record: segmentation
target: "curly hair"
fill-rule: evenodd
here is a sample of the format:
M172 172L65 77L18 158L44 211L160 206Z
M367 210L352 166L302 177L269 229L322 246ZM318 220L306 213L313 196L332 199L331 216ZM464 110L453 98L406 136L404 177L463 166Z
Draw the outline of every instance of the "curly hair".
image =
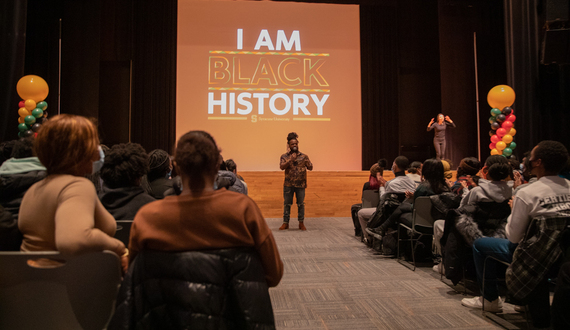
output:
M34 142L34 136L30 137L22 138L15 142L12 150L11 157L16 159L32 157L34 156L33 148Z
M113 189L115 188L135 186L140 183L140 179L148 172L147 153L141 145L136 143L128 143L115 145L106 153L104 163L101 169L101 176L106 186Z
M467 157L462 159L457 170L456 176L457 178L468 175L473 176L477 174L480 171L481 167L481 163L477 158L471 157Z
M194 193L199 193L203 191L205 184L205 176L209 176L214 177L217 173L222 159L220 154L220 150L217 146L215 141L211 135L204 131L190 131L182 136L178 141L175 156L176 167L180 170L181 174L189 178L190 190Z
M233 159L229 159L225 161L226 169L227 170L231 172L237 171L237 165Z
M556 141L546 140L540 142L536 147L534 153L535 159L541 159L545 171L552 173L558 173L565 167L568 160L568 152L566 148L562 143Z
M292 132L287 135L287 142L289 142L289 141L294 139L297 140L298 138L298 134L294 132Z
M171 170L170 155L164 150L160 149L156 149L151 151L148 155L148 171L147 175L148 181L153 181L159 178L164 177Z

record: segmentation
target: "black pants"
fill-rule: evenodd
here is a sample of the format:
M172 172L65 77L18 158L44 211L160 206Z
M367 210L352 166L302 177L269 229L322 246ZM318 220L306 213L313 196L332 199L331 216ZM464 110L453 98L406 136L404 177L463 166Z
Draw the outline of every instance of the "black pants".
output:
M436 153L436 158L440 160L443 159L444 153L445 155L446 145L446 140L444 139L434 139L433 144L434 142L434 146Z
M411 203L407 202L403 202L388 218L383 224L381 224L379 228L384 232L385 232L390 228L394 228L401 220L401 216L406 213L410 213L411 216L412 209L413 207ZM409 226L411 226L411 222L409 223L403 223Z

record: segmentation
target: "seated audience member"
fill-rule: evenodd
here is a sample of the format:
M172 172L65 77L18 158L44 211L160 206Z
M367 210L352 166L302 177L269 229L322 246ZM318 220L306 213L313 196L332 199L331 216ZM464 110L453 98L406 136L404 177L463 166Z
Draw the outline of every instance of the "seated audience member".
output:
M406 196L408 197L390 216L387 220L378 227L372 231L383 237L389 228L393 228L400 222L401 222L408 226L411 226L411 219L413 207L413 202L416 197L438 195L450 191L444 176L443 162L434 158L425 161L422 167L422 174L424 181L416 188L414 192L406 191Z
M147 173L148 166L147 161L148 156L142 146L136 143L129 143L114 145L106 155L104 163L101 169L101 177L104 183L99 198L104 207L111 213L116 220L132 220L139 209L146 204L156 200L155 198L147 194L141 186L142 177Z
M184 187L180 196L168 196L161 200L144 206L135 217L131 230L130 243L130 259L131 265L118 298L116 312L109 329L128 328L115 326L133 322L136 328L153 328L152 324L159 325L169 324L173 329L198 328L219 329L229 327L227 318L247 313L240 328L256 328L256 320L265 318L274 323L267 287L274 287L279 283L283 274L283 266L273 235L255 202L245 195L223 189L214 191L215 180L221 161L220 152L214 140L208 133L201 131L191 131L182 136L177 143L175 162ZM145 292L144 278L149 278L159 284L159 288ZM147 306L145 298L166 305L166 310L149 310L154 306ZM223 303L227 309L223 314L210 315L211 309ZM166 259L165 267L144 268L147 262L159 262ZM263 307L256 304L262 296L267 298ZM180 317L171 318L171 310L176 310ZM261 278L261 282L250 282L252 278ZM244 253L244 248L251 249L250 253ZM167 280L159 279L164 273ZM248 303L238 303L245 298ZM153 259L153 254L162 256Z
M9 140L11 141L7 141L0 143L0 166L5 161L10 158L13 156L11 156L13 149L13 147L17 140Z
M173 168L170 156L167 152L161 149L155 149L148 154L148 165L149 169L147 174L143 178L141 185L148 194L156 199L161 199L165 197L165 192L168 190L173 188L173 183L171 176Z
M233 191L247 195L246 187L238 178L233 172L227 170L226 164L222 159L216 179L214 187L216 190L224 188L228 190Z
M453 175L451 170L453 166L453 164L450 160L446 159L441 160L442 163L444 168L444 176L446 180L449 187L450 187L453 185L452 178Z
M409 168L408 169L408 174L405 174L409 177L415 182L416 186L416 187L420 185L422 181L421 178L422 167L422 163L418 161L415 161L411 163Z
M101 192L103 185L103 181L100 176L100 171L102 166L103 166L105 155L109 150L108 146L102 144L98 146L99 158L97 161L93 162L93 168L92 173L85 175L86 178L93 182L96 189L97 195Z
M225 161L226 169L231 172L234 173L241 182L243 185L245 189L245 195L248 195L248 189L247 185L245 181L241 175L237 174L237 165L233 159L229 159Z
M33 149L34 137L20 139L13 144L11 157L0 166L0 205L3 209L0 224L0 251L19 251L22 241L22 236L18 229L18 216L22 199L26 191L35 183L46 177L46 169L40 162L38 158L34 156Z
M63 254L76 255L96 251L110 250L116 253L126 262L128 251L122 242L112 237L116 230L116 222L112 215L107 212L97 197L95 187L83 176L93 171L93 162L99 159L98 147L99 141L96 127L89 119L79 116L64 114L53 117L48 123L42 124L34 143L34 149L40 161L46 168L47 177L31 186L25 194L21 204L18 225L23 235L21 251L59 251Z
M386 159L379 159L377 163L373 164L370 169L370 172L369 181L365 183L363 187L363 191L366 190L371 190L378 191L380 186L378 180L378 176L382 176L385 169L387 165L387 163Z
M359 211L358 214L359 221L361 226L364 240L369 242L370 236L366 230L368 221L374 213L378 210L383 212L383 217L387 218L405 198L406 191L415 191L415 184L413 180L406 176L405 171L409 165L409 161L407 157L403 156L397 156L393 163L392 170L395 175L394 179L387 182L381 175L376 175L380 186L379 190L380 200L377 208L364 208ZM387 198L394 199L396 203L388 210L383 207Z
M463 277L463 269L466 260L470 260L472 254L470 250L475 239L482 237L490 237L505 238L505 230L506 220L510 213L509 202L512 196L512 189L505 180L509 178L512 172L511 168L505 157L495 155L487 158L485 165L481 172L484 178L479 180L479 185L468 191L461 200L460 208L450 214L444 224L445 240L443 258L446 274L449 279L456 283ZM438 227L437 236L434 232L434 240L440 240L443 235L440 230L442 219L433 225ZM462 182L464 188L467 188L468 182Z
M451 188L452 192L456 193L461 197L465 191L463 187L462 182L466 182L468 185L468 190L470 190L476 186L472 178L476 176L481 169L481 162L477 158L471 157L467 157L462 159L457 169L456 174L456 179L457 179Z
M483 237L474 241L473 252L479 285L485 275L485 289L482 297L466 298L461 301L464 306L475 308L482 308L483 299L485 299L485 310L495 312L502 311L502 302L498 294L497 279L505 276L505 268L492 260L488 261L483 275L483 264L486 257L491 256L511 264L506 274L507 286L512 297L528 305L534 327L540 328L548 327L550 323L548 275L561 252L558 240L562 232L570 223L569 219L570 205L567 201L570 193L570 181L557 176L568 160L568 151L561 143L554 141L541 141L531 152L528 162L531 168L531 173L537 176L537 182L520 190L514 198L512 204L512 212L507 221L506 232L507 239Z

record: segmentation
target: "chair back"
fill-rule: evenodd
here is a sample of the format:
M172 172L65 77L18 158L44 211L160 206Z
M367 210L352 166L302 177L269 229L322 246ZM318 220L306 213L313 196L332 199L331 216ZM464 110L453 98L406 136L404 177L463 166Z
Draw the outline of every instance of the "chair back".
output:
M133 220L117 220L117 229L115 233L114 237L124 243L124 244L127 248L129 244L130 232Z
M110 318L121 279L120 258L111 251L96 252L74 257L66 257L55 251L48 252L0 252L0 329L39 329L52 330L69 329L100 330L105 328ZM43 262L46 258L50 262Z
M418 197L414 200L413 213L413 222L412 224L414 228L417 226L429 228L429 227L433 227L433 224L435 221L431 214L432 203L430 197L424 196L420 196L422 197Z
M379 202L379 193L378 191L368 190L364 190L362 196L362 208L376 208Z

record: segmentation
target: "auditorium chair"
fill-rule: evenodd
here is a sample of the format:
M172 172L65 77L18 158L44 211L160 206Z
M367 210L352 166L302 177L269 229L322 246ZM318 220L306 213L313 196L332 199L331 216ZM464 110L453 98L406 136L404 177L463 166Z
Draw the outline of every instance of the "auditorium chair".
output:
M412 217L412 223L410 227L400 222L399 226L406 230L409 234L409 238L401 238L400 232L402 228L398 228L397 256L398 262L415 271L416 267L415 253L418 243L423 236L429 235L433 237L433 224L435 221L431 214L432 203L430 197L424 196L420 197L417 197L414 201ZM400 257L400 250L401 243L406 241L410 242L412 261L411 265Z
M0 252L0 313L0 329L22 330L35 329L50 330L73 329L100 330L105 328L113 311L113 307L121 280L121 265L119 257L111 251L95 252L73 257L65 256L56 251L44 252ZM51 263L46 264L45 259L51 259Z

